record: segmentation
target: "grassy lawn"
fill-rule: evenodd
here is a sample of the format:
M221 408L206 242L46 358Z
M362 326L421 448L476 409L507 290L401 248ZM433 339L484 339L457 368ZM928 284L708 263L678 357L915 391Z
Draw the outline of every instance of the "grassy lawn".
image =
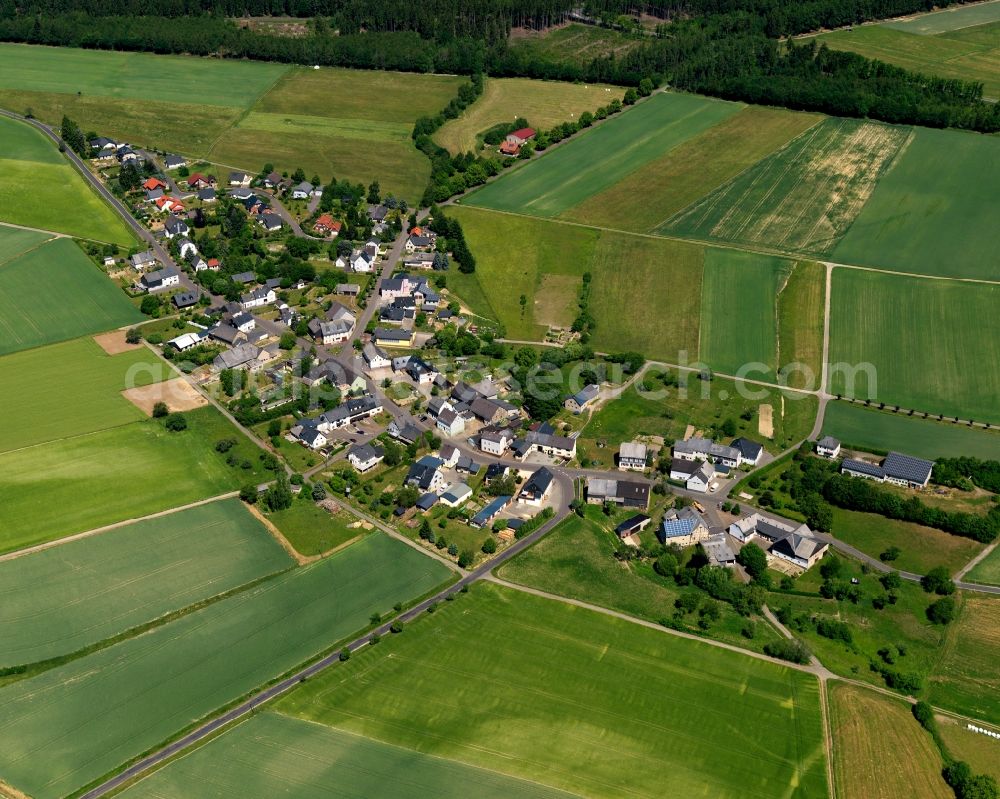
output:
M0 357L0 417L18 422L3 427L0 433L0 453L11 450L107 429L146 419L146 415L119 393L126 388L156 382L167 376L167 366L145 347L110 356L89 337Z
M903 795L919 799L949 799L954 795L941 776L941 756L933 739L913 717L907 704L852 685L833 683L829 684L830 724L832 729L834 775L839 799L894 799Z
M238 107L223 105L200 105L193 102L169 102L84 94L34 91L0 88L0 106L23 114L29 109L36 118L58 128L64 114L77 122L84 131L98 131L103 135L144 147L154 147L191 155L207 153L216 139L236 122L243 111Z
M420 754L413 751L274 712L263 712L207 745L177 760L121 794L127 799L164 799L183 796L189 799L207 799L221 795L283 796L289 799L354 799L361 796L371 799L466 799L473 784L476 796L485 799L570 799L571 795L529 781L512 778L487 769Z
M937 715L939 731L950 754L957 759L969 763L975 773L988 774L1000 781L1000 760L997 756L997 740L966 729L966 723L945 715ZM994 731L1000 732L995 726Z
M888 27L924 35L936 35L952 32L958 33L965 30L995 21L1000 21L1000 2L984 2L965 6L959 5L931 13L915 15L901 20L894 20L884 24Z
M879 180L910 136L909 129L856 120L828 118L671 218L656 230L668 234L741 243L769 250L822 255L830 253L860 213Z
M497 576L512 582L609 608L655 623L671 618L675 610L674 603L682 591L673 580L664 579L654 571L651 564L642 561L620 562L614 556L616 538L613 526L634 514L633 510L623 511L608 519L598 507L587 507L587 518L572 515L538 543L501 567ZM747 621L722 603L722 618L701 635L726 641L741 647L761 651L766 642L777 639L777 632L769 625L757 620L755 638L749 641L741 632ZM692 632L698 632L695 616L685 619ZM654 526L660 520L654 516Z
M972 569L964 578L968 581L988 584L993 585L1000 585L1000 547L994 549L991 553Z
M221 106L248 107L282 75L288 70L288 66L258 61L159 55L146 53L39 46L5 43L0 48L0 88L83 95Z
M950 573L956 572L982 550L982 545L976 541L912 523L889 519L879 515L850 511L834 508L833 536L876 558L890 546L897 546L901 551L899 558L890 564L893 568L923 574L936 566L942 565L947 567Z
M990 232L994 219L992 204L995 200L995 188L1000 178L1000 159L990 138L964 132L917 128L909 145L884 176L845 237L833 252L833 260L844 263L869 265L901 271L935 275L996 279L995 238Z
M717 378L708 383L689 376L687 390L659 387L666 395L660 399L644 397L634 390L627 390L619 397L601 407L593 416L581 435L581 445L591 459L608 466L620 443L642 435L659 435L669 442L683 438L689 423L697 431L710 434L729 418L735 423L737 434L761 442L773 455L783 451L805 438L811 430L817 407L815 397L806 395L784 398L778 390L746 385L745 391L753 392L755 399L744 398L734 381ZM759 429L759 409L762 404L771 404L774 415L774 438L770 441L761 435ZM597 449L597 441L604 442L605 448ZM647 377L647 384L656 385L651 377ZM750 419L742 418L745 413L750 415Z
M596 84L575 84L556 81L545 81L521 78L487 78L483 94L456 119L447 121L432 137L438 144L453 153L475 151L481 142L478 137L492 126L519 117L525 118L535 129L547 129L578 116L585 111L594 111L599 107L607 105L614 98L621 99L623 92L620 88Z
M879 611L873 607L871 598L886 594L874 573L864 574L859 563L840 558L844 568L839 580L858 579L862 597L857 605L847 600L825 599L818 594L806 595L772 592L766 602L773 611L789 606L796 619L818 617L843 621L850 627L854 642L849 644L820 636L810 624L801 629L795 620L790 626L795 635L803 640L826 667L838 674L878 685L885 685L882 676L870 669L871 661L882 662L878 651L888 647L894 660L893 669L922 676L926 687L927 678L941 657L941 647L948 633L947 628L930 624L925 615L926 609L936 597L926 594L918 584L905 581L895 592L898 600ZM796 580L796 590L802 592L818 591L822 579L817 566ZM898 654L901 647L906 654Z
M290 508L281 511L266 513L267 516L301 555L310 556L325 553L367 533L361 526L355 526L359 520L355 515L343 510L333 515L317 505L306 495L307 491L303 490L302 494L295 500Z
M43 232L0 225L0 267L28 251L37 248L53 238L51 235Z
M595 225L637 232L650 232L676 213L786 144L821 120L822 116L757 106L747 106L714 126L672 148L640 169L624 177L618 182L564 212L561 217Z
M682 350L693 354L697 348L701 278L705 250L700 245L628 235L526 217L504 215L467 207L450 210L462 223L469 246L477 256L477 271L472 275L448 274L448 286L473 312L502 322L510 339L542 340L549 323L571 323L575 317L583 273L590 272L593 277L591 312L597 322L591 342L596 349L609 351L638 350L649 356L674 361Z
M237 500L225 500L133 524L0 564L0 580L5 598L0 607L0 667L23 665L67 654L172 612L293 565L286 553Z
M900 450L919 457L934 459L944 457L976 457L984 459L1000 459L1000 432L986 430L873 409L846 402L832 402L827 405L822 434L833 435L842 441L858 448L872 447L877 450Z
M636 170L646 166L672 148L712 127L741 109L743 105L689 95L660 92L638 105L535 158L531 162L476 192L466 200L467 204L546 217L557 215L612 186Z
M510 43L510 50L526 57L561 63L574 63L580 66L587 66L593 59L610 56L620 57L641 44L642 40L611 29L576 23L572 23L542 32L520 30Z
M706 253L702 290L699 359L719 371L730 374L744 374L755 379L775 382L778 341L777 297L792 271L793 263L781 258L731 250L710 249ZM753 371L748 373L741 371L754 365Z
M0 509L0 551L12 550L124 520L139 517L237 489L248 483L257 483L273 476L262 469L257 447L241 436L218 411L211 406L185 413L189 428L179 434L166 431L161 420L142 421L0 454L0 491L6 498ZM215 442L230 437L238 442L225 456L214 451ZM226 463L230 455L237 461L233 467Z
M922 411L1000 423L1000 409L994 399L1000 392L1000 370L983 367L1000 361L1000 287L898 276L866 271L841 269L834 272L831 314L831 363L870 364L875 368L875 385L861 374L852 388L848 375L836 369L831 372L830 391L845 395L882 401ZM898 310L905 305L908 318L923 320L918 326L905 323Z
M128 246L134 242L134 238L122 221L97 195L57 149L52 141L26 123L4 117L0 121L0 221Z
M832 49L849 51L927 75L980 82L984 84L984 96L994 98L1000 95L1000 44L992 44L960 35L965 31L953 33L923 33L890 23L882 25L860 25L847 30L840 30L817 37L818 43L824 43ZM979 28L978 33L1000 28L996 22L986 22L971 29ZM986 4L996 9L1000 3Z
M323 674L281 701L279 710L420 752L485 767L583 795L611 797L657 797L701 794L717 797L773 797L776 784L788 798L827 796L817 682L812 676L561 603L482 583L378 646L354 655L347 667Z
M1000 725L1000 678L996 666L1000 653L1000 601L995 597L967 593L962 600L962 612L951 630L938 666L930 680L929 700L937 706L983 720L994 725Z
M290 572L161 627L6 688L0 716L0 768L5 780L39 799L56 799L76 790L226 704L310 658L368 624L370 613L388 611L393 603L420 596L447 579L447 569L400 543L381 535L369 537L334 556Z

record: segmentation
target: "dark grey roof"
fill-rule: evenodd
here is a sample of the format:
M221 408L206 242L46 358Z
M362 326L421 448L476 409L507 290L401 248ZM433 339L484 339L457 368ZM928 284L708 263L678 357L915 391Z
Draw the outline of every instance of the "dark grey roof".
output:
M416 504L417 509L428 510L434 506L438 502L439 498L438 495L432 492L426 492L418 500Z
M348 458L352 455L361 461L366 462L374 458L382 457L385 451L380 447L375 446L369 443L352 446L348 453Z
M671 461L671 472L678 472L687 475L691 475L698 469L699 465L698 461L673 458Z
M256 282L256 276L254 272L247 271L247 272L238 273L231 276L231 280L236 283L247 284Z
M827 544L813 537L792 532L774 542L771 548L771 553L780 553L790 557L806 560L826 548Z
M835 450L840 446L840 441L832 436L827 435L818 440L817 445L828 449Z
M194 292L184 292L174 295L172 298L173 303L179 308L185 308L197 304L198 300L198 294Z
M733 440L731 446L739 451L745 460L756 460L761 454L764 446L754 441L741 437Z
M890 452L882 463L882 468L887 476L904 480L908 482L922 484L929 480L934 464L933 462L896 452Z
M374 338L379 339L401 341L408 341L413 337L410 332L401 330L386 328L376 328L374 332Z
M554 478L552 473L547 467L541 467L532 474L521 489L521 494L540 497L547 491Z
M884 478L885 473L882 467L868 462L854 459L844 459L841 465L842 470L848 470L880 479Z
M615 531L619 536L631 534L634 531L641 528L646 522L650 521L650 517L644 514L637 514L624 521L617 526Z

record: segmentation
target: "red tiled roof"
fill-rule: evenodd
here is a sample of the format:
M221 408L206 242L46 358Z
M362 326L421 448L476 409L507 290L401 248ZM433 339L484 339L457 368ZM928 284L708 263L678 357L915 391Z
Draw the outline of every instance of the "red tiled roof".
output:
M154 177L150 177L143 183L143 187L148 190L153 190L159 188L167 188L167 184L159 179Z
M518 138L524 140L534 137L536 133L535 129L529 128L531 127L526 127L512 132L510 135Z
M499 149L501 153L512 155L517 154L520 148L520 144L516 144L506 141L505 141L500 145Z

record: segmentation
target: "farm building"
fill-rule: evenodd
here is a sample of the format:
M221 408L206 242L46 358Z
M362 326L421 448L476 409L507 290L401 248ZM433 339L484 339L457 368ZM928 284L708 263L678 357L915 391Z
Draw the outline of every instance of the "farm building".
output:
M619 450L618 457L618 466L619 470L636 470L641 471L646 468L647 456L647 449L646 445L638 442L623 442Z
M603 478L589 477L587 481L586 494L588 503L595 504L601 504L608 502L627 507L636 507L649 508L650 486L644 483Z
M933 462L896 452L890 452L880 465L853 459L844 459L841 465L841 472L849 475L916 489L925 488L929 482L934 464Z
M563 406L574 413L579 414L595 401L598 397L600 392L599 386L595 384L591 384L586 386L580 391L566 399Z
M624 539L641 532L650 524L651 518L644 514L637 514L622 522L615 528L615 532L619 539Z
M472 527L481 528L490 525L497 516L508 506L512 499L512 496L497 496L473 517L469 523Z

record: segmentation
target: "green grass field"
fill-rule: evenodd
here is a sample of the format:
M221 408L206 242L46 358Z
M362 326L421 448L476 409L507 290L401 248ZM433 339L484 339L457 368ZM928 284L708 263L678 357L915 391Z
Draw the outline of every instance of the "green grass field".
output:
M121 290L85 254L74 241L58 237L0 264L0 355L109 330L140 321L144 318ZM5 240L9 228L0 228L0 243Z
M208 799L212 797L245 795L286 797L290 799L407 799L466 799L473 784L475 796L484 799L570 799L571 795L533 782L511 778L487 768L477 768L446 759L433 757L278 713L263 712L200 749L179 759L121 794L128 799Z
M291 558L237 500L224 500L134 524L11 560L0 563L0 667L23 665L71 653L172 612L293 565Z
M938 714L937 719L940 733L950 754L955 758L969 763L975 773L988 774L1000 781L1000 761L997 757L997 744L996 740L967 729L966 723Z
M290 508L267 514L268 519L275 525L301 555L308 556L323 554L367 533L362 527L348 527L359 520L347 511L343 511L333 514L318 506L303 493Z
M5 425L0 434L0 453L60 439L77 436L135 422L148 418L139 408L119 394L130 385L145 385L165 378L168 367L146 348L133 350L112 356L107 354L89 337L18 353L0 358L0 417L18 422Z
M694 375L688 375L687 387L683 392L678 388L665 389L665 397L658 399L641 396L637 391L629 390L597 411L582 432L580 445L591 459L606 466L613 466L612 458L621 442L631 440L640 435L659 435L670 441L683 438L689 423L698 431L710 433L730 418L735 423L738 435L763 443L772 454L776 454L804 439L810 432L817 410L817 402L814 396L797 394L784 397L780 391L746 384L740 390L735 381L719 378L706 382L697 380ZM765 403L773 407L774 437L771 441L761 435L759 428L759 409ZM646 382L655 389L657 380L647 375ZM596 442L604 442L604 448L597 448Z
M673 362L684 349L693 359L697 344L703 247L682 242L641 237L467 208L455 208L449 212L461 221L469 246L477 256L477 271L472 275L448 274L448 284L473 312L503 322L511 339L542 340L548 324L569 327L575 317L583 273L590 272L593 277L591 312L597 321L591 342L597 349L618 351L632 349ZM526 299L523 309L518 299L522 294Z
M981 82L984 87L984 96L994 98L1000 95L1000 42L995 39L1000 27L996 22L987 22L955 33L923 34L891 24L858 26L848 30L841 30L816 37L818 43L824 43L832 49L849 51L927 75ZM998 3L992 3L994 8L1000 7Z
M916 129L909 145L883 177L846 235L833 252L831 259L843 263L868 265L905 272L996 280L1000 277L995 255L994 218L995 187L1000 181L1000 155L993 139L969 132Z
M279 710L392 744L522 777L585 796L646 797L702 795L716 797L827 797L817 681L810 675L561 603L481 583L465 595L369 651L357 653L346 667L320 676L281 701Z
M739 175L680 212L656 229L661 233L740 243L773 251L796 252L820 256L831 252L866 204L879 180L910 136L910 129L854 120L827 118Z
M689 95L659 92L646 101L537 157L533 161L477 191L465 200L466 204L545 217L555 216L612 186L623 178L653 161L674 147L712 127L740 110L743 105Z
M1000 459L1000 433L969 428L965 426L882 412L845 402L832 402L827 405L822 432L859 447L871 447L877 450L900 450L919 457L934 459L942 457L977 457L985 459Z
M831 392L861 398L869 398L920 411L998 422L1000 414L995 398L1000 391L1000 372L990 366L1000 361L1000 287L892 275L861 270L839 269L834 272L831 311ZM849 373L837 368L837 363L868 364L874 369L875 381L859 373L854 381Z
M539 542L501 567L497 576L512 582L619 611L655 624L674 615L675 603L682 590L674 582L658 575L649 563L638 561L623 563L614 557L616 538L612 527L632 515L632 509L623 510L610 519L598 507L588 506L585 519L573 514ZM755 639L749 640L741 634L747 620L722 604L722 618L701 634L746 648L761 651L766 642L777 639L777 632L767 624L757 624ZM697 628L689 616L688 622L696 633ZM649 537L653 537L652 528L648 528Z
M167 432L160 420L142 421L0 454L0 492L6 500L0 505L0 551L12 550L129 519L133 519L234 490L248 483L256 483L271 476L261 468L258 448L240 435L215 408L206 407L185 413L189 428L181 433ZM227 456L214 451L215 441L233 437L239 443L229 452L237 457L237 466L226 465Z
M616 30L577 23L570 24L541 32L521 30L511 38L510 51L532 58L561 63L574 63L584 67L595 59L609 56L620 57L641 44L643 38L630 36Z
M893 799L905 795L914 799L949 799L953 794L941 776L941 756L930 734L922 729L905 703L856 686L833 682L829 688L830 724L832 733L834 775L839 799Z
M475 151L480 142L478 136L494 125L521 117L538 130L547 129L577 117L586 110L592 112L616 98L620 100L623 92L620 88L596 84L574 84L556 81L545 81L521 78L486 78L483 95L457 119L447 121L432 137L438 144L453 153Z
M929 699L936 706L986 721L994 725L1000 725L1000 678L996 666L1000 653L1000 601L995 597L967 594L962 599L963 606L958 621L954 623L936 669L930 680Z
M437 562L386 536L373 535L329 558L290 572L161 627L4 689L0 720L0 774L4 780L40 799L62 798L197 721L215 709L242 696L367 625L371 612L387 612L393 603L421 595L443 582L450 572Z
M26 123L2 116L0 120L0 221L128 246L134 242L133 236L111 208L104 203L62 155L52 141Z
M1000 585L1000 548L996 548L965 575L964 579L970 582L974 582L992 585Z
M884 23L884 26L928 36L938 35L943 33L956 32L1000 20L1000 2L993 1L964 5L957 5L930 13L917 15Z
M599 226L644 233L652 231L673 215L767 156L819 122L822 116L757 106L748 106L699 134L679 144L611 186L562 213L560 217Z
M822 367L826 282L825 268L820 264L814 262L798 261L778 297L777 307L778 319L778 354L779 368L789 386L809 389L820 388Z
M299 67L289 71L254 104L251 111L217 139L206 156L213 161L258 169L266 162L289 172L300 166L328 181L331 176L356 182L380 181L382 191L415 200L424 189L431 170L427 158L414 147L410 135L416 117L437 114L453 97L462 81L459 77L342 69L314 70Z
M837 538L876 558L889 547L896 546L901 552L899 558L890 564L892 568L923 574L937 566L946 566L950 573L955 573L982 550L982 545L971 539L953 535L934 529L873 514L848 511L834 508L832 533Z
M167 56L144 53L50 47L5 43L0 46L0 88L31 91L91 95L116 98L223 106L248 107L290 68L264 62L181 56Z
M38 231L0 225L0 266L18 258L26 252L41 246L53 238L50 234Z
M778 338L777 298L794 267L792 262L779 258L732 250L711 249L706 251L704 274L702 285L699 359L720 372L774 382L776 377ZM756 362L752 372L743 371Z

